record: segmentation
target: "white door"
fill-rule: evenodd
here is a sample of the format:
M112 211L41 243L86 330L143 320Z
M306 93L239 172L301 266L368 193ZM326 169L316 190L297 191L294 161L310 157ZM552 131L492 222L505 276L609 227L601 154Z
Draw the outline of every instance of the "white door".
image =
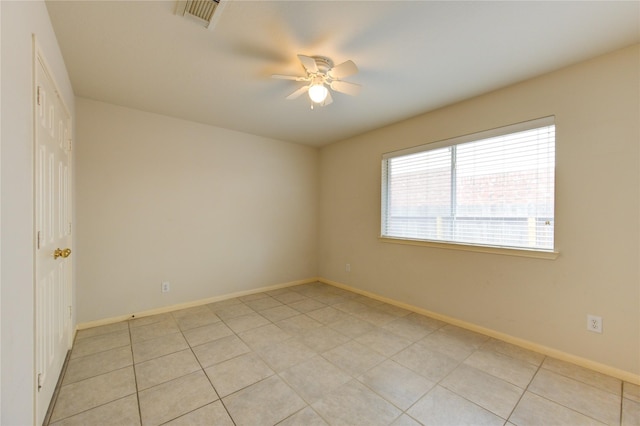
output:
M36 378L36 424L42 424L50 402L67 353L71 345L71 172L71 119L39 51L35 56L35 115L34 119L35 143L35 235L36 239L35 272L35 317L36 339L35 346Z

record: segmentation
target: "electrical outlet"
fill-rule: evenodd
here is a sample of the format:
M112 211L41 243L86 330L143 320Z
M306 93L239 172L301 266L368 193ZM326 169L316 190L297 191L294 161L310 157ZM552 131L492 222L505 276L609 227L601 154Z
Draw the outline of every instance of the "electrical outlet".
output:
M346 264L345 269L346 272L351 272L351 268L350 264Z
M166 281L163 281L161 285L161 292L164 293L169 292L170 290L170 282Z
M602 333L603 329L603 327L602 318L598 316L592 315L588 315L587 318L587 330L592 332L601 333Z

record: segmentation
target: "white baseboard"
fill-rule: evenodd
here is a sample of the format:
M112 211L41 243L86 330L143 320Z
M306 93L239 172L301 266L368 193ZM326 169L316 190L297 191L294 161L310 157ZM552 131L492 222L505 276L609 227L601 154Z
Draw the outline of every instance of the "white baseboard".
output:
M401 302L347 285L318 276L317 280L323 283L347 290L356 293L408 310L423 315L500 340L536 352L564 361L608 375L633 384L640 385L640 375L636 374L613 367L536 343L477 325L455 318L433 312L408 304Z
M311 278L257 288L223 295L215 296L209 298L162 307L135 313L118 316L77 324L76 330L81 330L89 328L111 324L131 319L155 315L217 302L234 298L262 292L275 290L292 286L316 282L319 280L316 276Z

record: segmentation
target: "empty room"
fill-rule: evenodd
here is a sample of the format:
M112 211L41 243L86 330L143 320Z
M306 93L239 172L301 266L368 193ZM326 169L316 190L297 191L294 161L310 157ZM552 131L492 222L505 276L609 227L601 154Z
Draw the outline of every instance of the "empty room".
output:
M474 1L4 0L0 2L0 285L0 425L640 425L640 4L636 1Z

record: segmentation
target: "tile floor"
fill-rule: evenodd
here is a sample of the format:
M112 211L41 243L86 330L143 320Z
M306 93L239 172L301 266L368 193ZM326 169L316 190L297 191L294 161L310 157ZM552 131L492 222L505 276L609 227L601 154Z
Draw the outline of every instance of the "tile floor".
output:
M50 425L276 425L531 425L640 425L640 387L619 380L328 285L313 283L247 296L165 314L79 331L52 415Z

